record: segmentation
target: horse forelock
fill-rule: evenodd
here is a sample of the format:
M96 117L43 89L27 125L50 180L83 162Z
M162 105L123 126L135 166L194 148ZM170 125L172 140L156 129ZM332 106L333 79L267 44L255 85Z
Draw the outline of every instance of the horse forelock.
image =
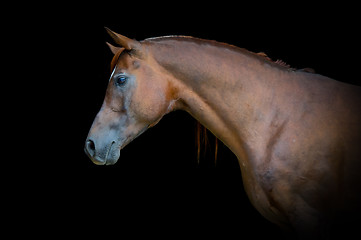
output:
M112 72L118 61L119 57L121 54L125 49L123 48L121 48L113 57L110 65L111 71Z

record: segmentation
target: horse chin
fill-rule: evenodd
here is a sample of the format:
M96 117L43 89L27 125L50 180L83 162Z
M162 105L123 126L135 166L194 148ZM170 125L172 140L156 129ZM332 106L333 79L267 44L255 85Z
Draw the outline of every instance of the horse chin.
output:
M108 159L105 163L105 165L114 165L118 160L119 159L114 159L112 160Z
M120 148L113 145L112 145L107 156L105 160L105 165L114 165L118 160L120 156Z

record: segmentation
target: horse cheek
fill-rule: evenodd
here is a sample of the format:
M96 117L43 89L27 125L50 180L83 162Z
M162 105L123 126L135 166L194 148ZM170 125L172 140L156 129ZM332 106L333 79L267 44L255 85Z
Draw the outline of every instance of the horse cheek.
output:
M156 121L161 117L163 112L165 111L164 109L166 104L165 103L166 100L164 94L162 90L153 86L145 86L144 89L143 89L136 94L136 100L134 106L135 111L136 109L136 114L140 120L147 122L147 124L150 124Z

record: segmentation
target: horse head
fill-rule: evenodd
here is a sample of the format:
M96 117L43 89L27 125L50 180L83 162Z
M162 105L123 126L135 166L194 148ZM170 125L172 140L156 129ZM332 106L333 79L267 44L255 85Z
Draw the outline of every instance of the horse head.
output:
M163 74L156 63L152 58L145 43L130 39L107 29L108 33L120 47L118 47L108 44L114 55L111 65L111 74L106 92L105 98L101 108L96 117L89 132L85 145L85 151L93 162L100 165L116 163L120 155L120 150L138 136L149 128L155 125L166 113L170 111L173 104L169 82L165 74Z

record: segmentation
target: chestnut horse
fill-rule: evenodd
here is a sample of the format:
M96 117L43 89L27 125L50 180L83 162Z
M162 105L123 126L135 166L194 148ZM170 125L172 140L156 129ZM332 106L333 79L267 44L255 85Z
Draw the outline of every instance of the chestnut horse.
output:
M171 36L151 38L139 42L106 29L119 47L108 44L114 55L111 65L112 71L103 104L93 123L85 143L85 151L95 164L108 165L116 163L120 155L120 150L142 133L159 122L165 114L178 110L185 110L207 128L231 150L238 158L245 190L252 204L266 219L288 230L289 233L303 239L318 238L328 238L337 224L351 222L352 216L360 204L361 128L361 88L334 80L308 71L293 69L281 62L273 62L262 53L258 54L230 45L213 41L181 36Z

